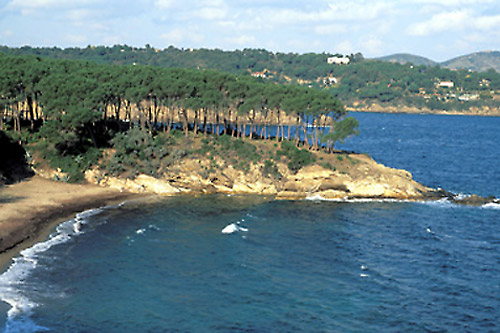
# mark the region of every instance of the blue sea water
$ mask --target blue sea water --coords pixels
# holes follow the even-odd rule
[[[396,202],[272,201],[265,197],[209,195],[195,197],[149,198],[86,212],[60,225],[48,240],[24,251],[0,277],[0,298],[5,302],[1,326],[5,332],[56,332],[211,332],[244,331],[267,332],[402,332],[500,332],[500,206],[470,207],[455,205],[445,201],[412,203]],[[409,170],[419,182],[458,193],[500,196],[500,155],[496,143],[500,142],[500,118],[357,113],[362,135],[347,141],[343,148],[368,153],[384,164]]]

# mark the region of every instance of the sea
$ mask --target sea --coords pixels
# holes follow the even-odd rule
[[[489,204],[477,207],[457,205],[444,200],[428,202],[380,201],[375,200],[335,202],[321,200],[277,201],[261,196],[202,195],[158,198],[150,197],[83,212],[58,226],[47,240],[21,252],[0,276],[0,329],[5,332],[394,332],[500,332],[500,204]],[[392,167],[407,169],[420,183],[466,196],[473,194],[500,197],[500,118],[467,116],[353,113],[360,123],[360,135],[346,140],[339,148],[369,154],[377,161]]]

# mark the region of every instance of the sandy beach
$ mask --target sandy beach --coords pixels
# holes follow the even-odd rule
[[[91,208],[100,207],[129,199],[138,195],[101,187],[89,184],[69,184],[49,180],[36,176],[22,182],[11,185],[0,187],[0,268],[5,267],[15,255],[22,250],[47,237],[52,229],[58,224],[73,217],[77,213]]]

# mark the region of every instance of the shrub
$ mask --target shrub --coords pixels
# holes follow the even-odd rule
[[[281,143],[281,149],[277,151],[277,157],[285,156],[288,160],[288,167],[291,171],[296,172],[306,165],[310,165],[316,161],[315,157],[310,151],[298,149],[293,142],[285,141]]]
[[[231,164],[236,168],[247,170],[248,168],[248,163],[256,163],[262,159],[262,155],[259,153],[254,145],[239,138],[233,138],[227,135],[222,135],[213,138],[214,147],[207,142],[203,142],[200,150],[198,151],[203,155],[210,154],[210,159],[214,156],[219,156],[227,162]],[[236,163],[239,161],[246,162],[244,163]]]
[[[264,176],[271,177],[280,180],[282,177],[281,173],[279,172],[278,168],[274,162],[270,160],[266,160],[264,163],[263,171],[262,171]]]
[[[325,163],[321,163],[321,166],[326,169],[329,169],[333,171],[336,171],[336,167],[335,167],[329,162],[323,162]]]
[[[114,175],[122,174],[126,172],[128,176],[134,176],[138,173],[141,173],[157,177],[160,170],[167,167],[176,160],[187,155],[187,151],[180,149],[168,150],[171,143],[171,137],[164,135],[159,135],[153,138],[152,136],[142,131],[138,128],[133,128],[125,132],[116,135],[112,142],[115,153],[104,166],[107,171]]]

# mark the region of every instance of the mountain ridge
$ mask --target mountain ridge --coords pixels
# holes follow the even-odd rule
[[[490,50],[485,51],[480,51],[455,57],[441,62],[437,62],[431,59],[422,56],[406,53],[397,53],[372,59],[381,61],[404,64],[408,63],[412,63],[415,65],[438,66],[453,70],[463,69],[480,72],[484,72],[490,69],[500,72],[500,51]]]

